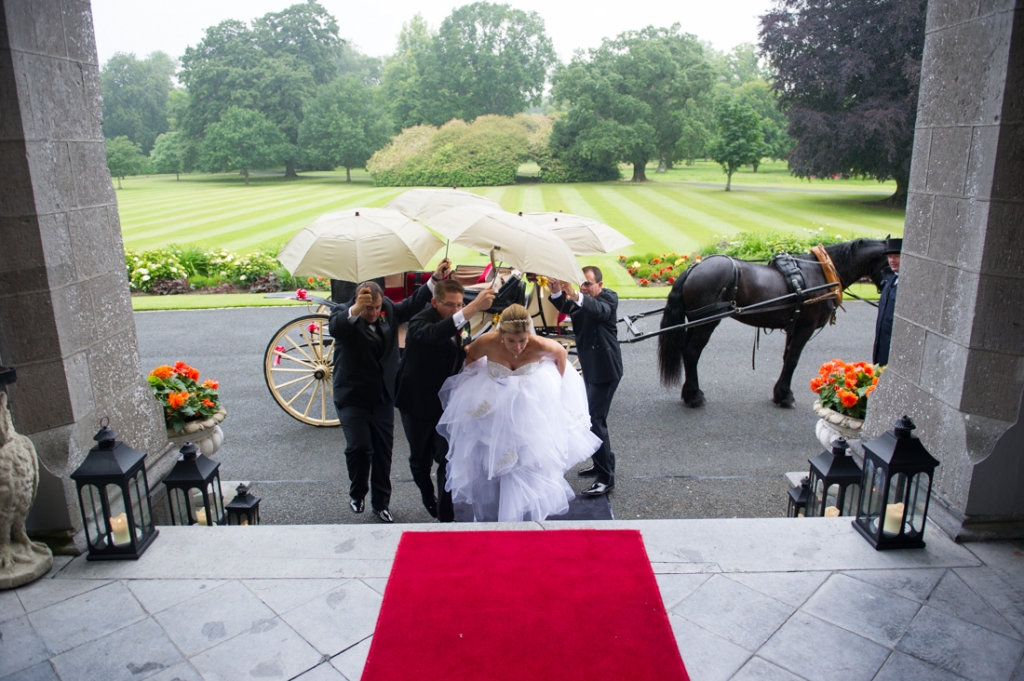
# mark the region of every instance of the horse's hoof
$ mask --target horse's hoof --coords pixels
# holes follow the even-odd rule
[[[794,409],[796,406],[796,402],[794,398],[791,397],[780,401],[778,400],[774,401],[778,407],[788,409]]]
[[[701,408],[706,405],[706,401],[703,395],[699,395],[691,399],[684,399],[684,403],[687,407],[692,408]]]

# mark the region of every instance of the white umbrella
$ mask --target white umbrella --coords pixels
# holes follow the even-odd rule
[[[521,216],[503,211],[496,211],[471,205],[464,205],[450,208],[440,212],[424,222],[453,242],[484,253],[495,250],[494,258],[525,272],[540,274],[578,283],[585,279],[573,253],[566,243],[549,231],[537,227]]]
[[[397,211],[383,208],[358,208],[322,215],[292,238],[277,257],[293,276],[320,277],[358,282],[401,272],[423,269],[444,243],[422,225]]]
[[[387,208],[399,211],[412,218],[425,221],[450,208],[469,205],[478,207],[484,210],[502,211],[501,206],[495,201],[471,192],[455,189],[442,189],[422,188],[407,191],[397,197],[387,204]]]
[[[525,218],[533,224],[549,230],[567,243],[576,255],[611,253],[633,244],[633,241],[610,226],[587,217],[557,212],[536,212],[525,214]]]

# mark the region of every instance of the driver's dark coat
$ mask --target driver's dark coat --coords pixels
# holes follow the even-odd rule
[[[885,365],[889,364],[889,353],[894,321],[894,310],[898,285],[898,276],[891,272],[883,281],[880,295],[872,360],[873,364]]]
[[[353,406],[374,406],[395,400],[396,382],[399,366],[398,327],[423,309],[429,303],[432,293],[427,285],[418,288],[413,295],[397,304],[384,296],[382,303],[383,321],[378,320],[379,333],[372,330],[362,318],[357,318],[353,324],[348,321],[350,307],[355,301],[336,307],[331,314],[328,328],[334,339],[333,381],[334,399],[336,407]]]
[[[584,375],[585,381],[589,383],[606,383],[621,379],[623,372],[623,364],[617,334],[617,319],[618,297],[612,289],[603,288],[601,293],[595,297],[584,295],[582,307],[565,295],[553,296],[549,299],[562,312],[570,316],[576,343],[576,349]]]

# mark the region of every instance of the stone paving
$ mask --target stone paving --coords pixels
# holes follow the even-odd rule
[[[95,562],[58,556],[48,577],[15,590],[0,592],[0,680],[247,679],[357,680],[361,675],[395,550],[402,532],[501,529],[636,528],[642,533],[684,661],[694,681],[738,680],[881,681],[937,679],[1024,681],[1024,542],[958,545],[930,526],[925,550],[875,552],[844,519],[669,520],[456,525],[353,525],[160,528],[160,535],[139,562]],[[581,660],[581,671],[600,660],[572,650]]]

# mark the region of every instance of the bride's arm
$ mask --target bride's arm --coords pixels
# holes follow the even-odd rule
[[[466,348],[466,357],[465,364],[467,365],[487,355],[487,352],[493,339],[498,334],[491,332],[482,335],[469,344]]]
[[[539,343],[543,355],[552,359],[555,363],[560,374],[564,375],[566,365],[567,353],[567,349],[558,342],[545,338],[537,336],[536,338]]]

